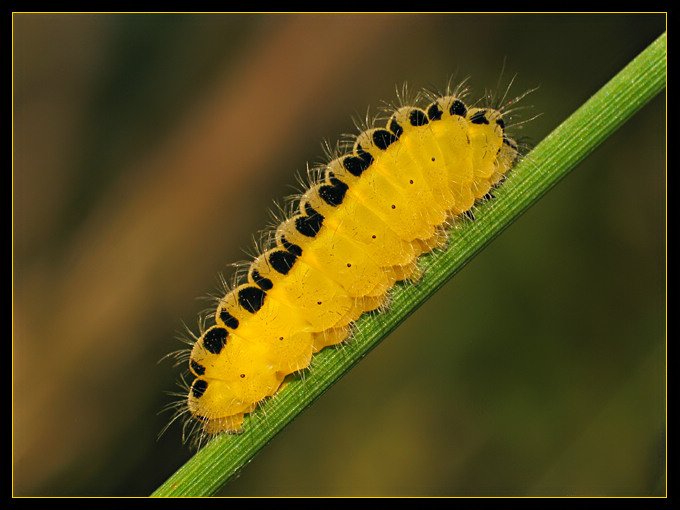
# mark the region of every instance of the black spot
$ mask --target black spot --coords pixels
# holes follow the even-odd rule
[[[228,335],[226,328],[220,327],[213,327],[206,332],[203,338],[203,347],[209,352],[213,354],[219,354],[226,343]]]
[[[504,175],[494,184],[494,187],[499,187],[503,185],[507,179],[507,177],[508,176]],[[494,197],[495,199],[495,196]]]
[[[487,201],[491,200],[495,198],[495,195],[490,191],[481,197],[482,202],[483,201]]]
[[[257,269],[253,269],[251,272],[251,277],[254,283],[258,285],[262,290],[266,291],[270,290],[273,286],[273,282],[269,279],[261,275]]]
[[[359,148],[357,155],[346,156],[342,161],[343,165],[348,172],[357,177],[361,175],[365,170],[369,168],[373,161],[373,157],[368,153]]]
[[[459,100],[455,100],[451,105],[449,109],[450,114],[465,117],[467,113],[467,109],[464,103]]]
[[[376,129],[373,133],[373,141],[376,147],[382,150],[386,150],[391,144],[397,141],[397,137],[392,133],[385,129]]]
[[[297,256],[285,250],[273,250],[269,255],[269,262],[272,268],[279,273],[284,275],[288,273],[295,263],[297,259]]]
[[[224,309],[222,309],[219,314],[220,320],[228,327],[232,329],[237,329],[239,325],[239,321]]]
[[[286,240],[282,235],[280,240],[281,244],[287,251],[296,256],[301,256],[302,254],[302,248]]]
[[[422,110],[418,109],[412,109],[409,114],[409,120],[412,126],[421,126],[425,125],[429,122],[427,116]]]
[[[471,211],[473,210],[468,210],[463,213],[464,216],[473,221],[477,220],[476,219],[474,213]]]
[[[404,130],[403,129],[396,120],[397,119],[392,119],[390,122],[389,128],[392,133],[398,138],[402,135]]]
[[[434,121],[439,120],[442,118],[443,112],[440,108],[438,102],[434,102],[428,107],[427,112],[428,117],[430,121]]]
[[[473,123],[476,124],[489,124],[489,122],[485,115],[486,111],[484,110],[479,110],[472,115],[469,120]]]
[[[342,203],[346,190],[339,190],[330,185],[324,185],[320,186],[318,191],[319,195],[327,204],[335,207],[336,206]]]
[[[192,369],[193,373],[199,376],[204,374],[205,372],[205,367],[203,366],[199,363],[191,359],[190,364],[190,368]]]
[[[512,149],[517,151],[518,150],[518,146],[511,140],[508,138],[504,136],[503,139],[503,143],[507,145],[512,148]]]
[[[321,198],[328,204],[334,207],[341,204],[349,187],[343,182],[336,178],[331,178],[330,180],[331,184],[324,185],[320,186],[318,193]]]
[[[373,161],[373,156],[369,153],[364,150],[359,144],[356,149],[356,152],[358,156],[371,164]]]
[[[504,131],[505,127],[505,124],[503,119],[502,118],[498,118],[496,121],[497,125],[499,125]]]
[[[207,381],[200,379],[196,379],[192,385],[191,391],[194,398],[198,399],[202,397],[206,390],[208,385]]]
[[[303,215],[299,215],[294,218],[296,230],[301,234],[307,237],[315,237],[323,225],[324,217],[310,208],[313,214],[305,216]]]
[[[333,187],[345,189],[346,190],[348,189],[348,185],[336,177],[331,173],[328,175],[328,179]]]
[[[255,313],[263,306],[266,293],[259,288],[254,286],[247,286],[238,291],[238,302],[244,309],[251,313]]]

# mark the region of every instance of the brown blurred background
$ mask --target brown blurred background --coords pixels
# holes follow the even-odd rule
[[[323,159],[321,142],[355,130],[352,119],[394,97],[396,85],[444,87],[449,76],[469,77],[473,93],[495,88],[505,60],[505,77],[517,74],[513,93],[541,86],[523,102],[542,115],[517,133],[535,144],[665,30],[664,14],[599,15],[291,15],[13,14],[13,338],[12,342],[13,488],[14,495],[148,495],[190,456],[177,425],[155,439],[170,415],[157,412],[170,401],[180,369],[159,358],[183,346],[176,338],[185,323],[196,331],[197,313],[209,303],[199,298],[217,290],[217,275],[252,247],[253,234],[268,224],[273,201],[292,193],[296,173]],[[226,495],[663,495],[665,491],[665,99],[662,94],[644,109],[279,436],[221,494]]]

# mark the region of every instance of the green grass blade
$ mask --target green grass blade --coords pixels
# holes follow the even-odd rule
[[[338,349],[328,348],[314,357],[313,368],[302,377],[293,378],[274,398],[269,400],[256,412],[246,417],[244,434],[236,436],[221,435],[210,442],[154,492],[152,496],[205,496],[214,494],[255,456],[257,452],[364,356],[468,262],[496,236],[506,228],[577,165],[583,159],[666,86],[666,36],[665,32],[652,44],[537,146],[513,171],[506,183],[495,192],[496,199],[479,205],[475,221],[464,221],[452,232],[450,242],[445,251],[424,257],[425,276],[418,285],[397,286],[389,311],[381,315],[370,314],[359,320],[354,340]]]

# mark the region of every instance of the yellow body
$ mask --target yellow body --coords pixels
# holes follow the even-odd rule
[[[188,408],[207,434],[241,431],[243,416],[253,410],[260,401],[276,393],[286,376],[309,366],[313,353],[347,339],[350,325],[364,312],[381,308],[395,282],[417,276],[417,258],[446,242],[442,232],[452,219],[470,210],[503,176],[517,158],[516,144],[506,136],[500,112],[492,109],[468,108],[452,95],[439,98],[426,108],[402,107],[395,112],[384,128],[369,129],[358,136],[351,152],[328,163],[321,180],[302,195],[297,214],[276,228],[275,246],[253,261],[248,273],[248,282],[229,292],[220,302],[215,315],[216,325],[205,331],[192,349],[190,367],[195,378],[188,396]]]

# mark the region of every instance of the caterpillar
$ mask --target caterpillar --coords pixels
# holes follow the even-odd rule
[[[390,289],[398,282],[419,279],[418,260],[422,255],[446,245],[448,228],[461,216],[471,216],[475,202],[488,198],[493,187],[500,184],[519,156],[518,144],[507,135],[503,107],[479,107],[465,104],[466,89],[442,93],[422,92],[408,105],[392,106],[384,117],[385,125],[368,127],[343,145],[339,144],[327,163],[310,171],[310,186],[298,197],[291,214],[269,233],[262,252],[243,269],[241,279],[218,300],[213,323],[194,339],[187,362],[194,381],[186,385],[181,412],[203,436],[242,432],[244,416],[254,411],[261,402],[277,393],[287,376],[308,368],[315,353],[350,339],[354,322],[365,312],[379,311],[388,306]]]

